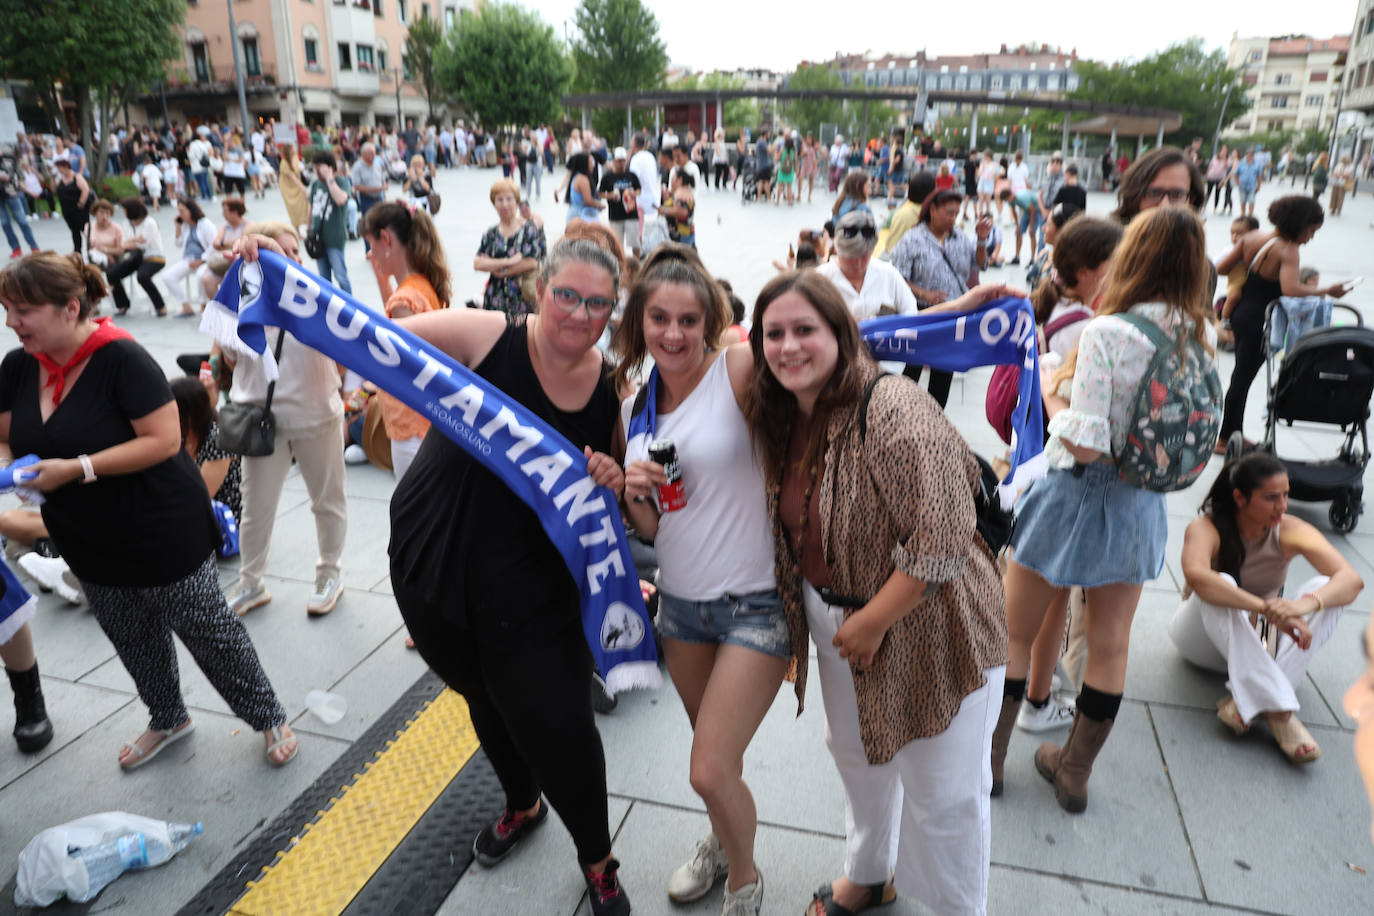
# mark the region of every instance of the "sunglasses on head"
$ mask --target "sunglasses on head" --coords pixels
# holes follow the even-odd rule
[[[853,225],[840,228],[841,236],[847,239],[851,239],[861,234],[866,239],[872,239],[876,238],[876,228],[871,225],[854,226]]]

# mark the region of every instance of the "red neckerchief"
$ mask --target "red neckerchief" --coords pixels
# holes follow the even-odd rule
[[[54,387],[53,402],[54,408],[59,404],[66,385],[66,374],[86,360],[97,350],[114,341],[124,339],[133,339],[132,335],[122,328],[113,324],[109,317],[94,319],[96,328],[78,349],[71,359],[61,366],[44,353],[34,354],[37,360],[49,373],[48,381],[41,387],[45,388],[51,383]]]

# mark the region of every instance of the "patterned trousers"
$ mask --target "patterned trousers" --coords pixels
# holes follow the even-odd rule
[[[180,638],[216,690],[234,712],[256,732],[282,725],[287,717],[268,680],[242,621],[229,610],[219,583],[216,560],[212,553],[194,573],[167,585],[154,587],[110,586],[81,581],[92,611],[135,683],[140,697],[151,712],[150,729],[171,730],[189,718],[180,689],[178,664],[173,634]]]

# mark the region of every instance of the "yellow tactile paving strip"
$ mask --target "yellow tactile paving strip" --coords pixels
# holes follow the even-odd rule
[[[446,689],[416,715],[331,802],[312,824],[305,826],[286,851],[277,853],[277,858],[227,912],[236,916],[335,916],[342,912],[476,751],[478,744],[463,698]]]

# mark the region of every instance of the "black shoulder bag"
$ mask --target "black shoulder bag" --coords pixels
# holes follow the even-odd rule
[[[228,452],[247,457],[260,457],[273,454],[275,445],[275,420],[271,412],[271,408],[276,382],[268,384],[264,405],[260,407],[251,404],[232,402],[225,404],[218,415],[220,445]],[[279,368],[285,331],[280,329],[273,354]]]
[[[994,557],[1010,539],[1014,526],[1014,512],[1003,509],[996,490],[1000,481],[991,465],[976,452],[972,454],[980,466],[980,478],[973,494],[976,518],[976,530]],[[866,439],[868,407],[875,385],[889,373],[879,373],[865,388],[859,407],[859,425],[861,442]]]

